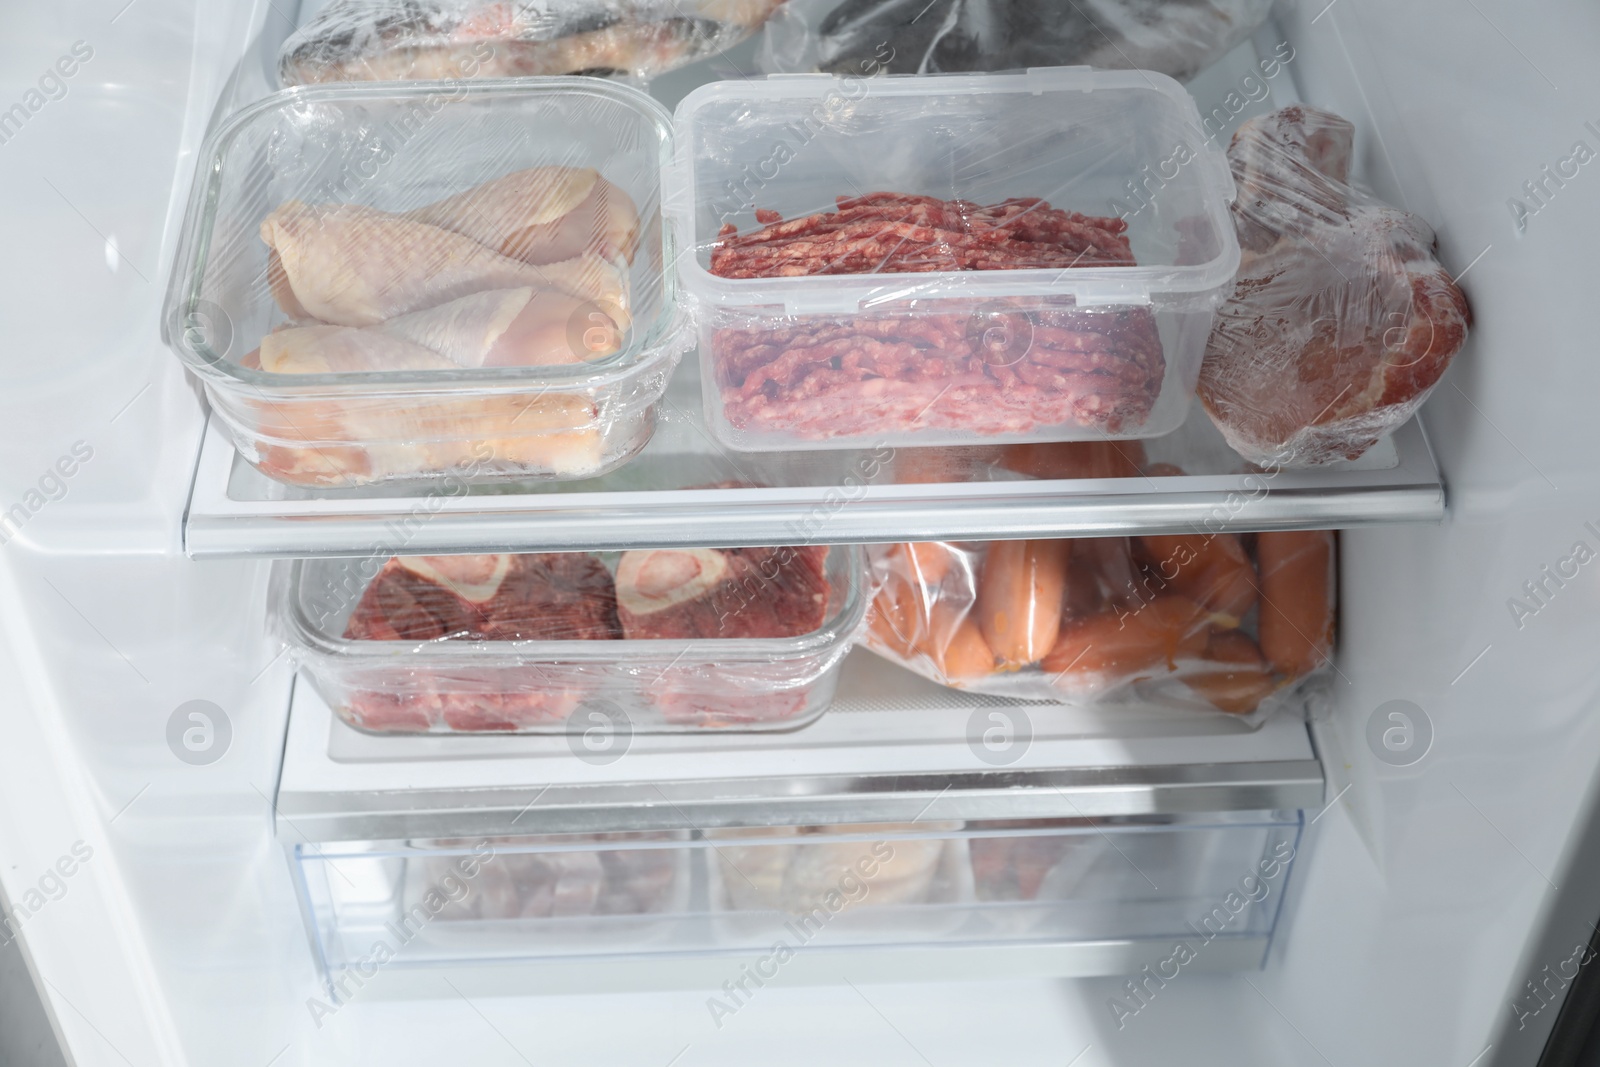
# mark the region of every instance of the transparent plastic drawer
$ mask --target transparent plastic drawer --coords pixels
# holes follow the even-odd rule
[[[737,978],[742,963],[769,979],[795,958],[914,949],[921,978],[941,951],[1049,949],[1058,973],[1135,973],[1146,967],[1223,969],[1259,966],[1274,931],[1301,832],[1300,812],[1259,812],[1190,816],[814,827],[312,844],[293,848],[316,946],[336,990],[341,971],[432,966],[651,958],[714,978],[722,969]]]

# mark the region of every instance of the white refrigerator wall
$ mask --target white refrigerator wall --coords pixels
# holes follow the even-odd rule
[[[1339,706],[1320,734],[1336,804],[1309,828],[1268,969],[1242,977],[1181,976],[1118,1028],[1107,1005],[1122,983],[1099,980],[768,989],[718,1030],[698,993],[519,999],[441,979],[435,999],[384,1000],[379,983],[316,1027],[304,1005],[318,989],[286,862],[272,835],[270,804],[290,675],[263,631],[265,566],[184,561],[178,531],[202,421],[196,394],[159,342],[157,314],[194,153],[225,79],[272,6],[116,0],[12,14],[0,51],[0,108],[21,101],[80,40],[92,51],[0,146],[12,251],[2,266],[7,345],[0,360],[0,508],[30,507],[21,535],[0,547],[0,731],[0,878],[11,902],[42,900],[19,925],[54,1015],[78,1064],[508,1063],[714,1064],[848,1062],[963,1064],[1461,1064],[1532,1063],[1557,1009],[1513,1011],[1524,985],[1588,938],[1595,907],[1561,913],[1558,889],[1600,901],[1571,865],[1571,843],[1591,804],[1600,738],[1595,708],[1600,619],[1593,566],[1532,602],[1522,589],[1585,543],[1600,551],[1600,493],[1587,439],[1600,380],[1588,325],[1600,228],[1600,171],[1586,165],[1537,205],[1521,192],[1600,126],[1600,10],[1574,2],[1533,14],[1505,1],[1310,4],[1282,18],[1303,96],[1357,122],[1365,174],[1379,192],[1436,223],[1446,264],[1463,277],[1478,319],[1472,341],[1425,412],[1452,494],[1446,526],[1362,531],[1345,536]],[[1393,699],[1412,702],[1432,725],[1432,748],[1408,768],[1381,763],[1366,736],[1371,713]],[[196,698],[222,708],[232,734],[223,756],[207,766],[182,763],[167,740],[174,711]],[[1520,234],[1506,200],[1519,197],[1531,208]],[[81,441],[93,456],[57,468]],[[1538,608],[1514,619],[1508,598]]]
[[[76,1063],[246,1063],[289,1025],[291,1004],[313,978],[281,853],[272,842],[268,803],[282,729],[289,673],[281,662],[257,677],[273,655],[262,629],[264,567],[245,565],[194,566],[181,557],[181,517],[204,416],[195,391],[160,343],[158,319],[178,213],[185,201],[196,149],[227,76],[268,7],[117,0],[106,4],[34,5],[8,15],[0,99],[36,108],[0,146],[0,178],[9,204],[3,284],[7,344],[0,362],[0,500],[30,509],[18,534],[0,549],[4,753],[0,781],[0,873],[9,901],[28,912],[16,921],[55,1020]],[[225,759],[210,766],[183,765],[165,742],[166,721],[178,704],[198,697],[225,708],[235,732]]]
[[[1600,151],[1594,47],[1600,40],[1600,12],[1585,5],[1383,4],[1341,0],[1313,23],[1319,4],[1285,23],[1305,58],[1299,74],[1304,95],[1357,121],[1369,179],[1380,194],[1426,217],[1441,231],[1441,256],[1469,294],[1476,318],[1474,337],[1424,412],[1449,488],[1450,519],[1443,527],[1352,531],[1343,538],[1342,692],[1335,720],[1321,734],[1331,794],[1349,785],[1337,808],[1314,826],[1304,874],[1263,991],[1306,1038],[1297,1062],[1468,1064],[1494,1045],[1479,1063],[1532,1064],[1557,1013],[1525,989],[1589,940],[1600,894],[1592,869],[1574,870],[1571,844],[1592,803],[1600,738],[1599,592],[1593,567],[1568,562],[1578,541],[1600,550],[1596,469],[1587,437],[1600,378],[1594,357],[1592,250],[1600,238],[1600,185],[1580,170],[1539,207],[1522,186],[1573,153],[1575,141]],[[1414,703],[1432,726],[1432,749],[1407,768],[1377,760],[1367,726],[1379,707],[1395,699]],[[1512,198],[1538,209],[1521,232],[1513,221]],[[1544,578],[1546,567],[1579,571],[1562,586]],[[1543,606],[1524,592],[1528,581],[1546,583]],[[1558,885],[1575,907],[1552,915]],[[1512,612],[1515,597],[1537,613]]]

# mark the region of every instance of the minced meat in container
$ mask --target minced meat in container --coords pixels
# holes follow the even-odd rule
[[[166,342],[200,380],[240,454],[274,480],[309,487],[503,480],[585,478],[614,469],[643,447],[653,431],[655,404],[692,336],[677,308],[660,219],[660,175],[670,147],[670,118],[660,105],[631,87],[585,77],[300,87],[275,93],[226,119],[202,149],[163,321]]]
[[[869,59],[861,76],[791,75],[705,85],[676,109],[674,158],[664,182],[682,292],[696,312],[707,419],[720,440],[739,450],[1059,441],[1159,436],[1185,421],[1215,309],[1229,288],[1240,258],[1229,209],[1235,191],[1222,150],[1203,132],[1195,102],[1177,82],[1156,72],[1050,68],[1007,74],[877,77]]]

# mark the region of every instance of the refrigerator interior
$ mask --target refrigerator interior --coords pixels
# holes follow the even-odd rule
[[[214,116],[265,91],[267,42],[286,34],[293,3],[115,2],[72,9],[35,6],[14,15],[3,49],[6,103],[21,99],[60,55],[79,56],[78,71],[0,145],[15,253],[5,267],[9,348],[0,361],[0,509],[24,502],[27,520],[0,549],[0,862],[6,897],[30,910],[14,922],[75,1063],[296,1064],[425,1062],[695,1064],[855,1062],[1064,1064],[1533,1063],[1558,1009],[1526,988],[1588,938],[1600,881],[1574,854],[1595,799],[1597,613],[1593,576],[1546,579],[1579,541],[1599,545],[1594,466],[1575,441],[1599,382],[1581,320],[1600,228],[1585,174],[1548,184],[1541,204],[1523,191],[1590,133],[1600,15],[1577,4],[1531,15],[1509,5],[1317,3],[1278,10],[1273,28],[1295,53],[1269,89],[1334,109],[1357,123],[1359,176],[1439,230],[1441,257],[1473,300],[1474,335],[1417,423],[1365,466],[1269,491],[1241,520],[1248,527],[1341,526],[1340,653],[1330,702],[1311,739],[1286,719],[1253,733],[1169,720],[1077,718],[1032,746],[1017,779],[1044,797],[1185,797],[1192,767],[1230,767],[1227,789],[1264,791],[1299,835],[1263,968],[1221,975],[1193,967],[1133,998],[1123,977],[1068,977],[1058,938],[1026,951],[975,936],[955,954],[860,953],[847,967],[770,982],[722,1014],[710,1002],[748,959],[730,951],[684,981],[623,968],[469,967],[447,953],[425,967],[382,967],[354,996],[335,1002],[318,961],[316,898],[297,893],[307,845],[348,840],[349,788],[403,786],[459,827],[458,786],[525,785],[530,768],[559,766],[542,738],[418,758],[337,731],[266,631],[268,556],[340,554],[393,513],[393,498],[357,491],[310,505],[240,468],[159,334],[159,309],[198,146]],[[949,782],[961,804],[987,803],[993,780],[954,781],[968,715],[902,680],[879,687],[852,656],[861,709],[820,721],[827,745],[794,734],[708,753],[689,740],[640,740],[627,765],[686,804],[702,762],[816,787],[816,822],[908,821]],[[1111,531],[1136,511],[1151,529],[1178,529],[1235,487],[1205,467],[1183,491],[1002,492],[991,487],[882,492],[841,513],[838,540]],[[567,493],[467,499],[426,526],[430,551],[525,545],[684,543],[709,501],[686,489],[640,519],[634,483]],[[832,458],[775,463],[769,495],[742,500],[728,538],[754,537],[814,508],[841,473]],[[682,407],[639,463],[659,473],[688,452],[719,464],[693,437],[693,377],[680,374]],[[678,875],[693,884],[680,912],[710,937],[714,849],[694,841]],[[1370,740],[1396,702],[1430,741],[1419,760],[1395,767]],[[623,791],[599,807],[586,794],[561,803],[613,820],[570,832],[614,832],[640,821],[638,794]],[[668,107],[698,78],[749,69],[749,46],[656,83]],[[1245,47],[1190,88],[1222,100],[1254,54]],[[475,799],[482,834],[505,833],[524,798]],[[891,802],[818,783],[909,777]],[[1196,407],[1173,447],[1200,455],[1216,441]],[[1109,780],[1054,776],[1073,768],[1115,768]],[[412,839],[374,826],[359,841]],[[1535,207],[1518,226],[1509,198]],[[374,891],[406,891],[392,871]]]

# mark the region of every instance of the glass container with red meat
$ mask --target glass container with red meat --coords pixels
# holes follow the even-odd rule
[[[390,557],[295,561],[276,575],[279,625],[302,667],[337,714],[353,727],[376,732],[583,732],[592,728],[645,732],[722,728],[752,730],[793,728],[815,719],[831,702],[840,665],[865,617],[865,552],[858,547],[785,546],[741,549],[677,548],[622,552]]]

